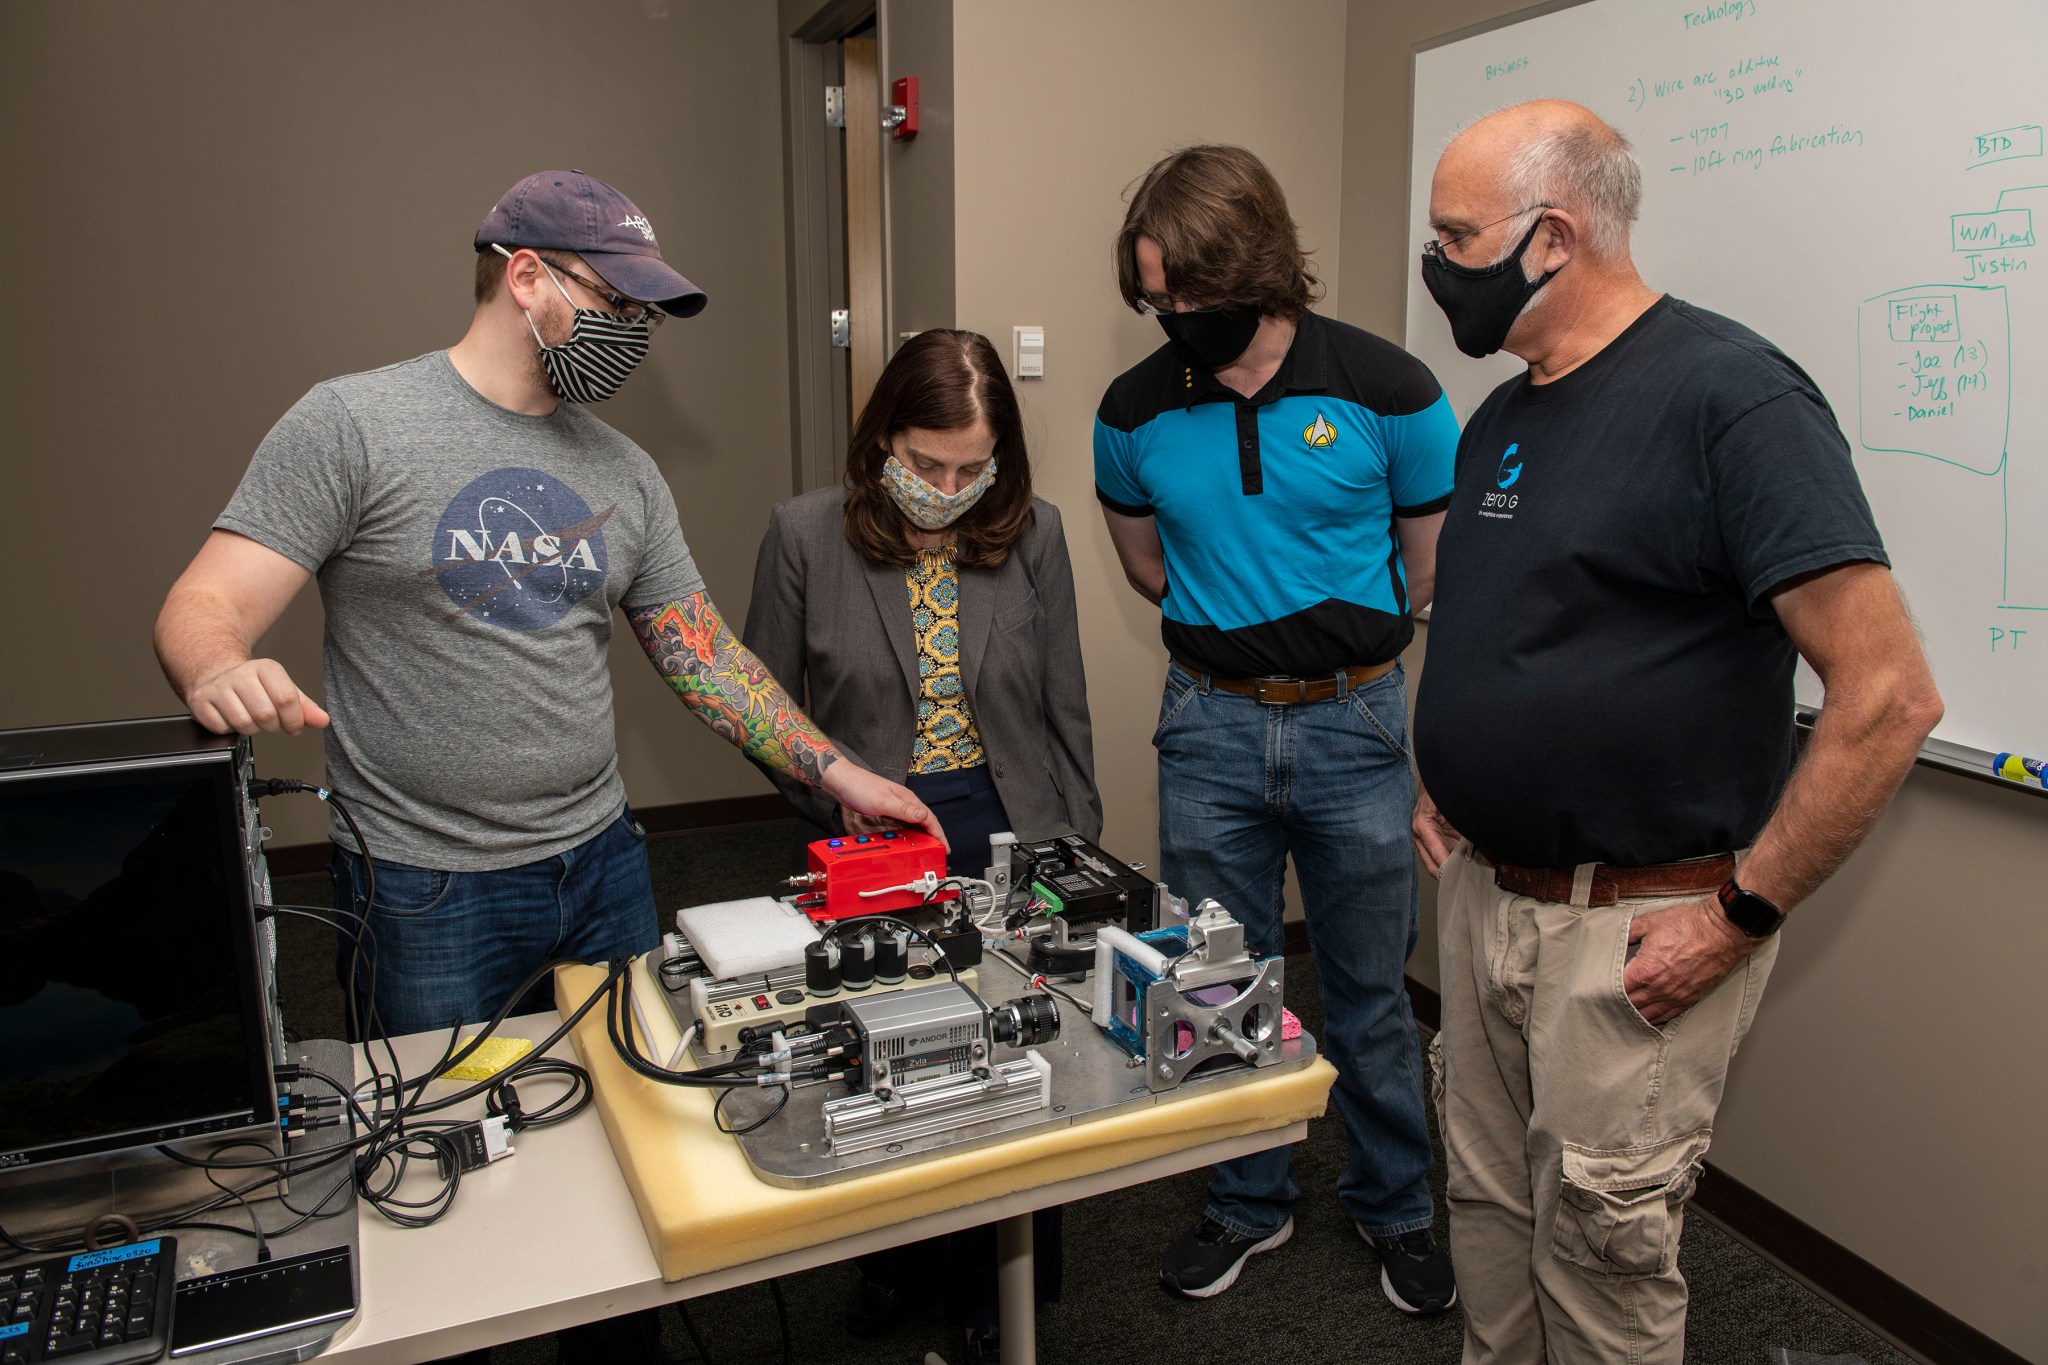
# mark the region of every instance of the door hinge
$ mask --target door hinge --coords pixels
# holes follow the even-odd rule
[[[825,116],[828,127],[845,128],[845,87],[841,85],[828,85],[825,89]]]
[[[851,343],[850,310],[842,308],[833,310],[830,315],[830,330],[832,346],[840,348],[849,348]]]

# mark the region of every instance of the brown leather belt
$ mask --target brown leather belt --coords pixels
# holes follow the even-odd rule
[[[1210,676],[1176,658],[1173,662],[1214,688],[1253,699],[1265,705],[1284,706],[1328,700],[1366,685],[1391,671],[1400,662],[1396,659],[1373,665],[1355,665],[1318,678],[1264,677],[1235,679]]]
[[[1736,861],[1730,853],[1639,867],[1595,864],[1588,902],[1589,906],[1610,906],[1621,900],[1713,892],[1735,874]],[[1496,886],[1511,893],[1558,904],[1573,904],[1574,867],[1522,867],[1495,861]]]

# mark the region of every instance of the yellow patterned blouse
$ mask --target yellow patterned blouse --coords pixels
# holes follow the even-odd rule
[[[917,703],[917,728],[908,770],[916,775],[981,766],[986,758],[962,680],[959,658],[959,588],[954,546],[919,551],[906,576],[917,650],[920,681]]]

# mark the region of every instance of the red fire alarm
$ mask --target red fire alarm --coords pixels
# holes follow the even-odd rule
[[[891,106],[887,120],[892,140],[907,141],[915,138],[919,129],[918,91],[919,79],[913,75],[894,79],[891,88]]]

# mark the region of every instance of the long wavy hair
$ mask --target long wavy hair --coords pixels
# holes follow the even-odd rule
[[[1138,181],[1113,248],[1119,290],[1126,304],[1136,308],[1141,292],[1134,248],[1139,237],[1149,237],[1159,244],[1167,287],[1171,294],[1207,305],[1251,304],[1268,313],[1296,321],[1323,293],[1276,178],[1258,157],[1241,147],[1202,144],[1181,149],[1159,161]]]
[[[893,436],[910,429],[954,431],[985,421],[995,436],[996,477],[984,495],[951,527],[961,568],[997,568],[1032,523],[1032,479],[1019,408],[1011,382],[991,342],[976,332],[932,328],[903,343],[883,371],[853,430],[846,461],[844,531],[849,543],[872,563],[910,565],[915,559],[909,524],[880,482]]]

